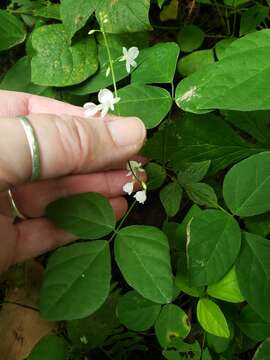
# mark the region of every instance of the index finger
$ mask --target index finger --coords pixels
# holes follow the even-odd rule
[[[0,90],[0,116],[11,117],[15,117],[19,115],[24,116],[31,114],[42,114],[42,113],[59,115],[66,114],[83,117],[84,111],[82,107],[76,106],[53,99],[31,94],[2,90]]]

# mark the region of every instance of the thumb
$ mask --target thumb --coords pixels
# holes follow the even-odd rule
[[[146,132],[143,122],[139,118],[127,117],[108,117],[105,121],[98,117],[87,119],[66,115],[59,116],[48,114],[34,114],[27,116],[36,133],[40,149],[41,169],[41,178],[45,179],[77,173],[87,173],[109,168],[120,162],[128,159],[137,153],[143,144]],[[21,123],[18,118],[0,118],[0,131],[1,135],[0,148],[0,192],[14,185],[27,181],[31,176],[31,170],[32,162],[28,142]]]

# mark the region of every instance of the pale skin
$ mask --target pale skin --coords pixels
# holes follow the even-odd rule
[[[76,237],[54,226],[44,215],[46,207],[49,203],[59,198],[83,192],[99,192],[108,198],[118,219],[127,211],[127,202],[123,195],[122,187],[129,179],[125,167],[127,160],[133,157],[138,153],[145,139],[145,129],[143,124],[138,118],[126,118],[107,116],[104,121],[98,116],[88,119],[83,118],[83,109],[78,107],[54,100],[29,94],[4,91],[0,91],[0,231],[1,250],[0,255],[0,272],[5,270],[13,264],[39,255],[60,246],[76,240]],[[27,116],[36,132],[41,150],[41,181],[33,183],[29,182],[31,175],[31,157],[28,143],[22,126],[16,117],[20,115]],[[28,219],[15,224],[11,204],[6,192],[11,187],[16,206]]]

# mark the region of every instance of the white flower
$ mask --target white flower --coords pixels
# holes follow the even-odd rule
[[[147,199],[146,192],[145,190],[143,190],[136,192],[136,194],[134,196],[134,197],[139,203],[144,204],[144,203],[146,200]]]
[[[134,60],[138,57],[139,53],[139,49],[136,47],[132,47],[128,49],[125,47],[123,47],[123,56],[118,60],[121,61],[126,61],[126,69],[129,74],[131,70],[131,66],[136,67],[137,65],[136,61]]]
[[[134,178],[134,174],[136,175],[140,172],[144,172],[144,170],[141,163],[134,160],[130,160],[127,164],[126,167],[128,171],[127,176],[133,176]]]
[[[81,336],[80,339],[81,343],[86,344],[84,345],[88,344],[88,338],[87,340],[86,336]]]
[[[123,191],[127,193],[129,195],[131,195],[132,194],[134,185],[133,182],[130,182],[126,183],[123,187]]]
[[[113,111],[114,109],[114,104],[118,103],[121,99],[118,97],[114,97],[113,93],[110,90],[106,89],[101,89],[98,94],[98,100],[100,104],[98,105],[97,105],[93,103],[87,103],[83,106],[85,110],[84,115],[87,118],[93,116],[98,112],[101,111],[101,116],[102,118],[107,114],[110,109]]]

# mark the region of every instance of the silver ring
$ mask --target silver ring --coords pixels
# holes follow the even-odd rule
[[[13,197],[11,190],[9,188],[8,193],[8,194],[12,207],[13,214],[14,216],[19,218],[23,220],[27,219],[20,211],[16,205],[16,204]]]
[[[18,118],[22,125],[25,132],[28,143],[30,150],[32,162],[32,168],[31,181],[36,181],[40,179],[41,171],[40,150],[38,140],[34,129],[31,123],[27,117],[23,116],[19,116]]]

